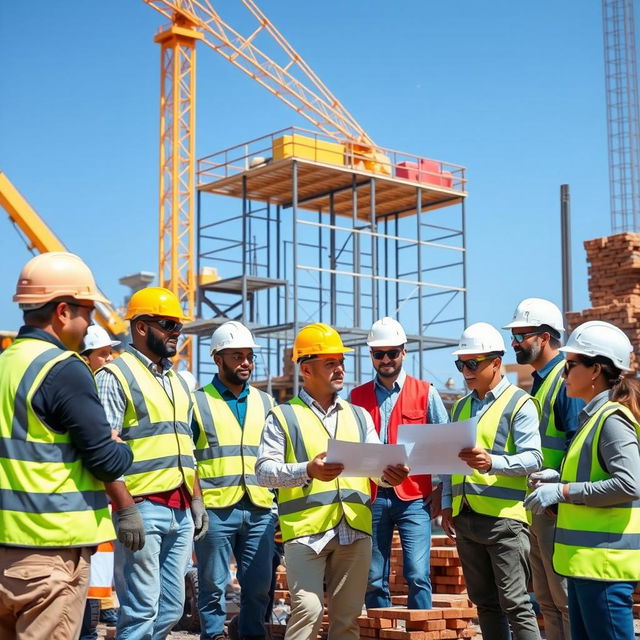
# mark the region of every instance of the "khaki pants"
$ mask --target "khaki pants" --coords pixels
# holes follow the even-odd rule
[[[569,621],[567,586],[567,579],[555,573],[552,563],[556,517],[545,513],[540,515],[533,515],[530,529],[531,539],[530,561],[532,573],[534,592],[542,613],[544,620],[545,637],[549,640],[571,640]]]
[[[357,621],[363,607],[371,556],[371,538],[367,536],[348,545],[340,545],[334,537],[318,555],[305,544],[289,542],[285,544],[285,557],[288,581],[291,594],[291,614],[286,629],[285,640],[309,640],[317,637],[322,622],[325,584],[328,600],[329,629],[328,640],[358,640],[360,636]]]
[[[79,548],[37,549],[0,546],[0,639],[5,640],[74,640],[79,637],[88,587],[91,548]]]

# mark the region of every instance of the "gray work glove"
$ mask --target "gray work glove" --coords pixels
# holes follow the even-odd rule
[[[528,487],[535,489],[546,483],[557,483],[560,479],[560,473],[553,469],[547,468],[530,474],[528,480]]]
[[[191,511],[194,523],[194,540],[197,541],[204,537],[204,536],[208,530],[209,524],[209,520],[208,515],[204,506],[202,498],[198,497],[196,498],[192,498],[191,505]]]
[[[142,549],[145,543],[144,523],[136,505],[125,507],[114,512],[118,540],[128,549],[134,552]]]

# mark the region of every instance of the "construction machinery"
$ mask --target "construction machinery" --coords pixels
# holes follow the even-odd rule
[[[68,250],[3,172],[0,171],[0,206],[5,209],[10,219],[24,239],[28,250],[33,254]],[[128,332],[128,325],[111,304],[96,303],[96,320],[116,339],[122,341],[126,339]]]

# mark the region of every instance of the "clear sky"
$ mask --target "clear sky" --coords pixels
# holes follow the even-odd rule
[[[516,303],[523,297],[540,296],[561,303],[559,216],[559,185],[568,182],[572,192],[574,308],[589,307],[583,241],[610,233],[605,104],[600,3],[581,0],[540,0],[536,2],[453,0],[326,0],[322,2],[262,1],[260,6],[379,145],[462,164],[468,168],[468,226],[469,322],[483,320],[499,326],[508,322]],[[116,282],[120,276],[142,270],[157,272],[159,47],[152,39],[163,18],[140,0],[31,2],[0,2],[0,166],[72,252],[83,255],[109,297],[118,304],[127,291]],[[201,47],[198,58],[197,155],[202,156],[291,125],[306,126],[293,112],[208,48]],[[1,329],[17,328],[21,319],[11,299],[19,269],[29,256],[7,219],[0,216],[0,301]],[[212,2],[232,24],[246,24],[240,2],[219,0]],[[437,356],[428,368],[435,381],[458,376],[448,357]]]

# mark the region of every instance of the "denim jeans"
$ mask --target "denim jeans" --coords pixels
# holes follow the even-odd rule
[[[431,520],[429,507],[422,498],[410,501],[404,501],[398,498],[394,490],[379,488],[375,502],[372,504],[373,534],[372,559],[369,574],[369,580],[365,602],[368,608],[391,606],[389,587],[390,555],[394,524],[397,528],[401,539],[403,558],[403,574],[409,589],[407,606],[411,609],[430,609],[432,605],[432,591],[430,577]]]
[[[275,512],[254,506],[247,497],[229,508],[207,509],[209,517],[209,529],[205,537],[195,543],[198,566],[199,597],[198,602],[203,638],[210,638],[223,633],[226,616],[225,588],[229,580],[229,565],[232,552],[236,560],[238,581],[241,587],[240,601],[239,630],[241,637],[265,635],[265,615],[269,605],[274,547]]]
[[[568,578],[569,615],[571,628],[572,640],[635,640],[632,609],[633,595],[637,582],[611,582],[574,578]]]
[[[140,551],[132,552],[116,541],[114,565],[114,580],[120,607],[117,628],[117,640],[164,640],[173,626],[182,617],[185,595],[185,572],[192,553],[194,527],[190,510],[175,509],[146,500],[137,505],[144,522],[145,532],[145,545]]]

